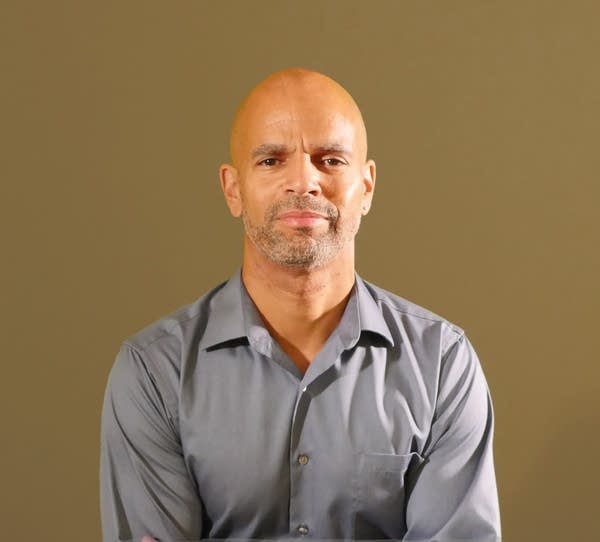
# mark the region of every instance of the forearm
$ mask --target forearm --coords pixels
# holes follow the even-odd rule
[[[151,535],[160,540],[196,540],[202,537],[202,507],[194,484],[187,471],[178,436],[174,431],[172,422],[165,413],[164,402],[151,374],[152,368],[135,350],[124,348],[119,354],[109,378],[102,412],[100,483],[101,518],[104,542],[114,542],[122,540],[139,540],[145,535]]]
[[[493,459],[493,411],[487,385],[477,357],[467,340],[463,338],[449,355],[442,372],[438,402],[424,461],[413,482],[407,505],[407,531],[406,540],[469,540],[479,542],[495,541],[500,539],[500,519]]]

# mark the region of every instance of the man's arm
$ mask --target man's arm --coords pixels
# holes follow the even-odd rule
[[[108,380],[102,413],[100,486],[102,530],[104,542],[131,540],[138,542],[145,535],[150,535],[159,540],[200,540],[202,508],[199,497],[185,465],[177,427],[173,414],[175,398],[161,381],[157,367],[152,367],[152,360],[145,358],[131,346],[124,345],[118,355]]]
[[[409,482],[409,495],[406,512],[407,530],[405,540],[466,541],[482,541],[500,540],[500,518],[492,451],[493,425],[493,412],[487,385],[477,355],[466,338],[462,336],[450,349],[442,362],[437,403],[428,444],[424,452],[425,460]]]

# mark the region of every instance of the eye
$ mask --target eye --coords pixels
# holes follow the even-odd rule
[[[278,161],[276,158],[265,158],[258,163],[258,165],[262,165],[264,166],[271,167],[276,165]]]
[[[336,166],[340,166],[346,164],[341,159],[335,158],[324,158],[323,161],[327,166],[331,166],[335,167]]]

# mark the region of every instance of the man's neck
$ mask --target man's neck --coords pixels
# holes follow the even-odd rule
[[[305,372],[309,365],[340,321],[355,280],[353,250],[327,265],[313,269],[304,269],[280,266],[262,257],[250,256],[245,251],[242,279],[267,328],[273,337],[301,370]]]

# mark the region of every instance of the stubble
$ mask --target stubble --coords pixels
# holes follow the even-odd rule
[[[241,213],[246,233],[254,245],[272,262],[285,267],[308,269],[321,267],[330,262],[355,235],[360,223],[360,218],[341,220],[339,211],[336,207],[325,201],[320,201],[304,196],[293,195],[276,203],[267,210],[262,224],[254,224],[247,213],[245,207]],[[305,210],[322,214],[328,218],[329,226],[325,232],[315,232],[314,228],[304,227],[295,228],[290,232],[285,232],[277,228],[277,216],[289,210]]]

